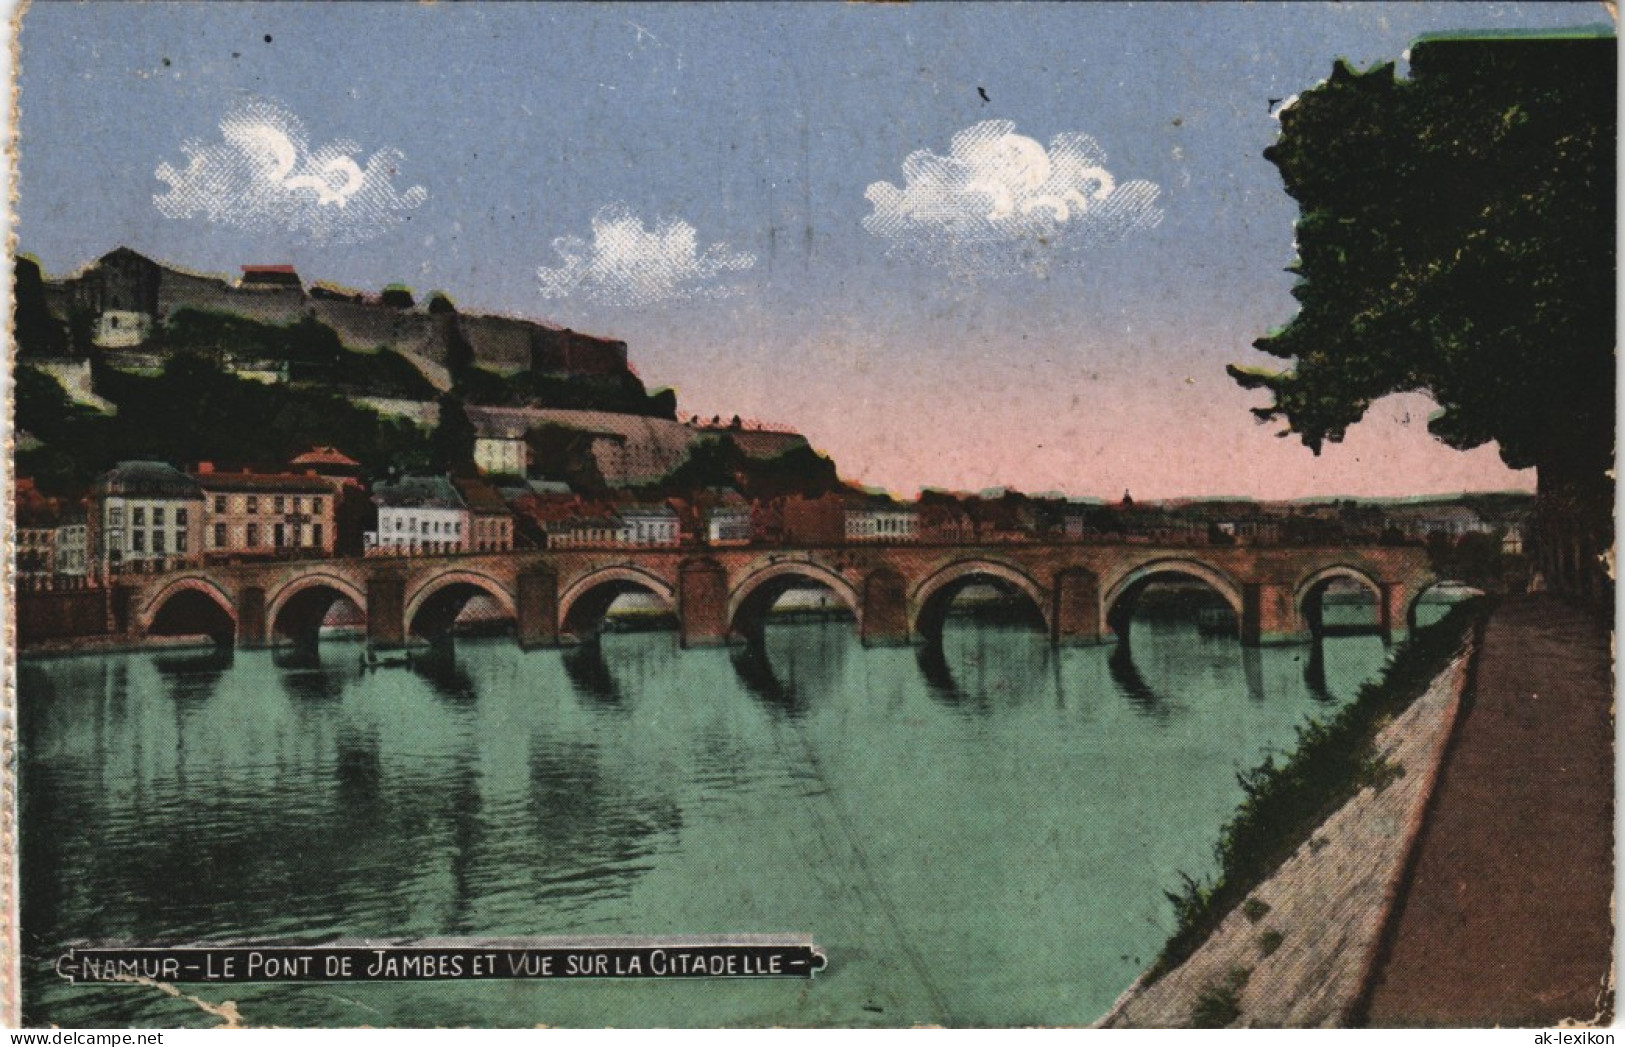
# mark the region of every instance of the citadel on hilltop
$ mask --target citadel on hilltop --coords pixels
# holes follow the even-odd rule
[[[448,299],[437,295],[420,304],[406,288],[392,287],[374,295],[318,283],[306,286],[291,265],[245,265],[236,283],[160,264],[126,247],[118,247],[67,278],[42,280],[47,308],[71,328],[87,328],[91,343],[100,349],[138,351],[181,310],[228,314],[265,324],[288,325],[311,319],[332,329],[346,349],[365,352],[388,347],[411,361],[438,390],[452,385],[451,371],[462,362],[500,374],[527,372],[563,376],[613,376],[627,373],[627,344],[513,317],[459,313]]]

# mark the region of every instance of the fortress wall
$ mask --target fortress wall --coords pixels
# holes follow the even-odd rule
[[[230,313],[263,323],[282,325],[296,323],[306,312],[307,300],[299,288],[266,288],[246,289],[233,287],[222,282],[166,272],[160,282],[159,303],[160,315],[166,318],[182,308]]]
[[[371,350],[381,345],[388,346],[405,355],[420,357],[442,367],[446,361],[446,344],[436,333],[432,318],[422,314],[405,312],[374,305],[317,299],[309,302],[309,309],[318,321],[332,328],[346,348]]]
[[[549,374],[610,375],[624,373],[627,369],[627,347],[625,342],[601,339],[567,330],[560,331],[531,324],[531,368],[537,372]]]
[[[538,326],[525,321],[496,316],[462,316],[457,318],[463,334],[473,349],[476,365],[505,375],[530,370],[532,358],[531,347],[533,330]]]
[[[807,439],[802,434],[753,430],[740,430],[727,432],[734,442],[746,456],[759,460],[772,459],[790,451],[808,445]]]
[[[63,320],[74,305],[96,313],[112,309],[149,312],[161,323],[181,308],[231,314],[263,323],[288,326],[309,315],[333,329],[347,348],[366,350],[387,346],[414,360],[426,362],[442,389],[451,345],[459,335],[468,341],[478,366],[504,375],[530,370],[553,375],[613,376],[628,372],[626,343],[553,328],[524,319],[500,316],[429,315],[420,311],[398,310],[381,304],[308,297],[302,287],[238,286],[223,279],[177,271],[123,249],[103,257],[78,276],[44,284],[48,303]]]
[[[224,280],[195,276],[161,268],[157,294],[158,316],[166,318],[184,307],[217,312],[234,311],[230,287]]]

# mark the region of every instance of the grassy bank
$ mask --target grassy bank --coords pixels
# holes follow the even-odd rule
[[[1381,678],[1362,686],[1357,698],[1327,720],[1312,719],[1297,729],[1297,744],[1283,762],[1271,754],[1257,767],[1237,777],[1246,797],[1222,830],[1214,851],[1221,870],[1211,883],[1182,875],[1183,889],[1167,894],[1176,909],[1177,927],[1145,978],[1147,985],[1182,963],[1249,894],[1310,838],[1322,822],[1366,786],[1381,788],[1398,772],[1374,753],[1373,741],[1380,730],[1421,695],[1456,654],[1469,633],[1482,628],[1491,608],[1491,600],[1477,599],[1456,606],[1439,623],[1418,632],[1396,652]]]

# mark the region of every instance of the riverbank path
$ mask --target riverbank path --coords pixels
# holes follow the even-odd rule
[[[1368,1026],[1552,1026],[1566,1019],[1594,1021],[1612,957],[1613,814],[1614,776],[1611,663],[1608,622],[1545,593],[1509,599],[1496,609],[1487,626],[1464,716],[1449,751],[1363,1016]]]

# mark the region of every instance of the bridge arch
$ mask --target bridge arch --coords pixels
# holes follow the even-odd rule
[[[1402,606],[1403,618],[1393,622],[1396,630],[1402,625],[1406,635],[1410,635],[1433,624],[1444,612],[1439,612],[1431,621],[1423,622],[1421,616],[1422,609],[1426,604],[1423,599],[1438,590],[1448,591],[1463,584],[1452,579],[1442,578],[1431,574],[1412,580],[1404,596]],[[1463,588],[1458,598],[1483,595],[1482,591],[1468,587]],[[1397,609],[1394,617],[1399,618]],[[1449,602],[1445,606],[1448,611]]]
[[[1376,610],[1375,621],[1370,623],[1371,629],[1382,629],[1384,592],[1382,586],[1364,570],[1344,562],[1325,566],[1313,571],[1298,582],[1294,589],[1293,600],[1301,618],[1309,627],[1313,635],[1321,635],[1325,627],[1323,623],[1323,600],[1328,587],[1335,582],[1345,580],[1356,582],[1372,594]]]
[[[609,608],[619,596],[633,592],[646,592],[656,597],[672,611],[676,610],[676,590],[667,580],[652,572],[635,566],[612,566],[594,570],[570,584],[560,595],[558,609],[561,633],[582,638],[595,634]]]
[[[235,638],[238,623],[235,605],[229,594],[211,578],[201,575],[187,575],[171,580],[147,600],[136,621],[141,635],[208,635],[219,645],[230,646]]]
[[[1102,587],[1100,618],[1122,639],[1126,638],[1135,600],[1152,581],[1172,576],[1190,578],[1203,582],[1229,604],[1239,624],[1244,618],[1243,588],[1227,573],[1202,561],[1188,558],[1163,558],[1142,563],[1122,573],[1111,583]]]
[[[913,635],[930,637],[940,633],[943,618],[954,596],[966,586],[978,582],[992,581],[998,588],[1015,591],[1028,599],[1048,633],[1052,628],[1052,617],[1047,591],[1022,569],[1003,561],[988,559],[967,559],[953,562],[942,567],[916,585],[910,599],[910,630]]]
[[[767,612],[784,592],[796,587],[798,581],[824,586],[834,592],[851,612],[861,628],[863,617],[863,599],[857,588],[837,571],[814,561],[804,560],[784,560],[756,570],[735,585],[729,595],[727,616],[730,634],[750,636],[759,634]]]
[[[348,600],[365,615],[368,609],[365,590],[351,579],[327,570],[302,575],[284,584],[270,595],[266,607],[266,622],[272,636],[279,634],[296,639],[313,638],[331,606],[340,598]]]
[[[485,574],[470,570],[454,569],[434,573],[417,580],[408,590],[405,602],[404,623],[408,634],[432,636],[446,634],[468,600],[480,594],[491,598],[508,618],[518,621],[517,602],[512,593],[500,581]]]

